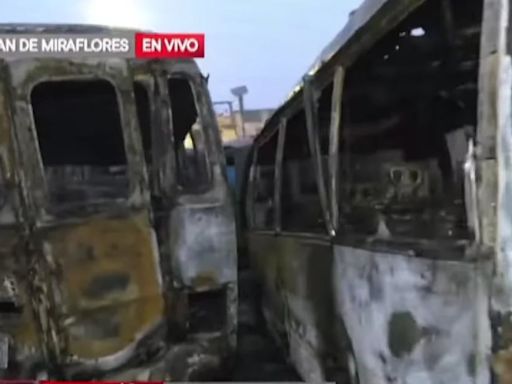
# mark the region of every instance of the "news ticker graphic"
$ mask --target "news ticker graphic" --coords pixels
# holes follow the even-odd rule
[[[205,34],[193,33],[142,33],[110,32],[112,33],[93,34],[0,34],[0,58],[26,58],[43,57],[66,58],[105,58],[109,57],[150,59],[161,58],[175,59],[184,58],[205,58]]]

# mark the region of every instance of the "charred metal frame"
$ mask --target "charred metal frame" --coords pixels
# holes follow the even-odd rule
[[[511,195],[512,149],[511,123],[512,56],[510,28],[511,14],[511,3],[505,0],[486,0],[482,36],[481,62],[478,136],[476,157],[477,193],[480,209],[480,225],[482,248],[494,250],[494,261],[495,275],[493,281],[492,299],[493,355],[492,363],[496,381],[502,383],[509,382],[512,378],[512,340],[509,335],[512,330],[512,271],[511,267],[512,253],[510,242],[512,236]]]
[[[276,128],[280,130],[283,120],[287,121],[302,108],[306,111],[309,143],[315,168],[320,170],[323,176],[324,171],[321,163],[316,115],[317,90],[322,89],[331,81],[337,81],[337,85],[333,87],[333,104],[337,97],[341,102],[343,90],[344,74],[347,68],[363,53],[411,12],[426,0],[366,0],[350,19],[347,25],[326,49],[322,53],[282,106],[275,111],[268,121],[262,133],[255,139],[254,148],[261,146]],[[317,174],[319,192],[326,222],[327,236],[335,236],[337,225],[333,218],[338,217],[338,211],[334,212],[334,206],[339,204],[332,193],[338,187],[340,180],[330,181],[325,186],[324,179]],[[339,132],[333,132],[336,124],[341,124],[341,109],[332,111],[330,137],[339,141]],[[247,195],[252,194],[253,182],[253,170],[249,176]],[[329,154],[336,153],[339,145],[330,141]],[[328,175],[334,175],[335,168],[330,159],[330,167],[327,171]],[[253,156],[251,170],[256,163],[257,149]],[[280,232],[280,223],[275,223],[273,231]],[[334,114],[338,114],[340,121],[336,123]],[[276,151],[276,159],[283,155]],[[266,230],[256,230],[261,233],[269,232]],[[274,196],[280,195],[280,190],[275,192]],[[381,27],[384,19],[386,27]],[[249,211],[246,203],[246,215]]]
[[[322,208],[327,231],[332,235],[334,234],[334,229],[329,208],[327,193],[324,175],[324,170],[321,158],[321,152],[318,134],[318,121],[317,112],[318,108],[317,101],[318,98],[315,94],[315,89],[309,77],[306,77],[304,81],[304,107],[306,115],[306,123],[308,138],[312,159],[314,166],[318,191]]]
[[[109,65],[103,66],[97,60],[70,60],[66,62],[63,60],[47,59],[39,63],[34,61],[20,60],[9,61],[8,65],[11,71],[12,85],[17,90],[16,99],[16,124],[20,129],[20,144],[38,148],[37,135],[34,129],[29,97],[34,85],[47,81],[80,80],[90,80],[97,79],[98,75],[115,86],[117,100],[119,107],[127,160],[127,165],[130,184],[130,194],[127,200],[129,206],[136,207],[147,206],[149,195],[143,191],[148,190],[146,173],[143,159],[139,155],[144,152],[140,146],[141,141],[139,132],[137,128],[135,110],[126,108],[126,106],[135,106],[128,75],[128,64],[123,60],[108,59]],[[41,215],[39,220],[46,221],[53,215],[48,212],[48,195],[41,156],[39,150],[35,153],[27,153],[19,150],[24,153],[26,163],[39,171],[29,174],[27,180],[36,198],[34,203]]]
[[[156,377],[167,380],[169,371],[183,374],[183,381],[208,374],[203,369],[214,369],[212,363],[225,365],[236,347],[237,309],[237,262],[234,214],[227,183],[221,140],[206,83],[193,61],[166,63],[156,61],[132,62],[125,60],[42,60],[9,60],[0,62],[0,158],[3,181],[9,185],[10,198],[18,211],[10,229],[4,226],[2,213],[0,240],[1,265],[11,285],[20,284],[25,305],[16,335],[10,333],[3,313],[0,329],[14,339],[15,354],[20,372],[0,371],[0,376],[18,375],[25,378],[37,378],[40,373],[55,378],[103,378],[129,380]],[[121,120],[130,189],[127,198],[98,202],[97,206],[83,208],[82,213],[49,210],[45,176],[31,109],[30,91],[37,82],[67,80],[107,80],[114,86]],[[207,191],[196,193],[181,192],[176,188],[172,127],[172,110],[167,90],[167,76],[186,76],[191,86],[203,132],[211,184]],[[86,297],[82,306],[68,301],[81,293],[80,274],[91,273],[93,277],[108,278],[109,268],[127,273],[119,279],[121,285],[132,284],[141,289],[142,306],[133,314],[133,286],[110,303],[108,288],[104,304],[117,306],[114,315],[128,313],[121,336],[100,338],[101,347],[88,345],[83,352],[75,339],[71,345],[70,329],[79,332],[103,323],[101,315],[84,320],[80,317],[94,300]],[[188,295],[222,290],[226,323],[218,330],[187,334],[186,328],[178,328],[186,323]],[[149,96],[151,125],[158,128],[158,137],[152,133],[152,186],[148,181],[133,89],[133,81],[141,82]],[[157,243],[150,189],[164,200],[168,215],[168,244]],[[0,26],[1,32],[108,32],[108,28],[75,26],[5,26]],[[194,217],[208,227],[193,241],[185,237],[185,226],[195,225]],[[79,262],[89,259],[103,259],[93,271],[80,271]],[[125,256],[124,263],[108,261],[116,249]],[[65,280],[69,271],[73,272],[76,284]],[[8,245],[4,237],[9,233],[13,240]],[[112,243],[108,230],[117,236]],[[85,354],[70,354],[73,348]],[[127,247],[124,238],[135,243]],[[143,260],[142,270],[136,260]],[[165,299],[172,304],[164,308]]]
[[[136,71],[140,76],[151,72],[155,77],[157,108],[152,111],[155,133],[154,140],[159,141],[160,157],[159,161],[163,162],[168,171],[158,175],[160,187],[165,206],[172,210],[170,227],[175,229],[171,237],[181,238],[180,233],[184,234],[187,223],[180,221],[180,215],[194,214],[194,209],[198,212],[212,210],[211,214],[204,214],[203,223],[196,228],[191,228],[196,235],[182,243],[171,242],[167,251],[171,256],[172,265],[168,266],[172,279],[168,288],[177,287],[187,292],[201,292],[226,286],[227,313],[226,336],[231,349],[236,348],[237,306],[237,290],[236,245],[234,221],[230,224],[218,221],[210,223],[207,217],[234,217],[233,209],[224,171],[225,159],[222,155],[220,135],[214,130],[207,127],[217,127],[208,93],[205,79],[201,76],[194,62],[182,62],[152,62],[139,65],[135,63]],[[169,186],[174,178],[176,165],[170,145],[161,148],[165,138],[169,137],[168,142],[173,143],[172,106],[167,90],[167,81],[174,78],[186,79],[190,83],[198,113],[198,118],[203,129],[204,141],[209,177],[209,188],[194,191],[180,190],[174,182],[174,188],[164,187]],[[206,258],[200,257],[201,249],[196,246],[202,244],[201,235],[210,243],[209,253],[203,253]],[[220,244],[233,244],[225,255],[216,254]],[[215,267],[222,265],[222,273],[214,273]]]
[[[339,205],[338,200],[339,182],[339,143],[341,134],[342,102],[345,71],[343,67],[339,66],[335,71],[332,94],[331,113],[331,118],[329,132],[329,179],[330,213],[332,218],[333,232],[336,233],[338,226]]]
[[[276,151],[276,158],[274,174],[274,186],[275,184],[274,193],[274,199],[275,203],[274,206],[275,228],[277,233],[280,233],[282,231],[281,210],[281,199],[282,177],[282,171],[283,157],[284,153],[283,150],[285,142],[286,132],[286,119],[281,119],[278,129],[278,141]]]
[[[278,145],[276,147],[276,163],[274,166],[274,184],[277,180],[280,183],[277,179],[277,174],[281,175],[281,166],[277,167],[278,154],[282,152],[282,150],[278,151],[279,147],[284,145],[284,132],[281,134],[281,128],[285,126],[286,119],[280,121],[279,126],[267,131],[262,135],[258,136],[259,140],[257,144],[253,144],[253,149],[249,169],[249,176],[247,180],[246,196],[251,198],[246,199],[244,206],[247,222],[250,227],[254,227],[255,220],[254,217],[254,206],[253,201],[256,178],[258,155],[258,151],[259,147],[265,144],[267,140],[271,140],[272,135],[277,134]],[[279,215],[279,222],[276,217],[277,207],[275,206],[272,208],[273,212],[273,219],[272,228],[258,228],[257,231],[261,233],[272,234],[277,234],[280,230],[281,223],[280,220],[280,212]],[[276,188],[274,188],[272,195],[274,206],[280,197]],[[282,157],[280,161],[282,164]]]
[[[415,290],[415,285],[399,287],[399,280],[408,281],[419,274],[432,277],[430,290],[449,293],[451,279],[460,280],[466,293],[457,304],[471,326],[475,344],[464,346],[468,359],[453,369],[458,375],[454,382],[507,383],[512,379],[512,252],[511,242],[512,234],[512,178],[512,118],[512,46],[510,42],[511,4],[506,0],[483,0],[483,12],[478,93],[478,117],[476,142],[470,144],[465,166],[467,215],[474,238],[464,258],[456,261],[444,261],[413,257],[384,242],[378,247],[354,247],[335,238],[338,223],[339,195],[339,146],[348,144],[349,137],[341,125],[341,106],[345,73],[364,52],[414,10],[428,0],[367,0],[351,18],[347,26],[323,52],[308,74],[271,118],[256,143],[261,143],[266,134],[280,126],[303,107],[307,115],[308,139],[318,175],[323,172],[318,149],[318,128],[315,114],[317,92],[333,81],[329,135],[329,163],[327,188],[322,177],[317,177],[317,189],[326,191],[326,197],[321,199],[323,208],[331,226],[326,229],[331,238],[331,247],[335,248],[333,265],[336,312],[346,326],[352,345],[349,357],[358,360],[359,379],[365,383],[392,382],[393,371],[376,373],[380,368],[372,370],[372,365],[379,366],[388,356],[384,354],[376,356],[365,346],[354,343],[354,338],[360,342],[370,328],[358,329],[362,309],[354,305],[347,296],[352,284],[359,284],[361,290],[367,289],[368,284],[380,285],[382,289],[395,285],[393,281],[385,282],[386,270],[392,275],[394,267],[404,272],[384,301],[408,300],[401,290]],[[270,286],[294,273],[307,273],[296,266],[302,258],[321,249],[309,242],[303,251],[293,240],[294,234],[278,241],[258,237],[253,241],[264,250],[253,249],[253,259],[262,276]],[[390,315],[389,327],[418,329],[414,317],[406,309]],[[441,1],[442,12],[449,44],[454,44],[453,22],[449,1]],[[459,336],[447,324],[436,330],[456,344]],[[418,383],[441,379],[440,372],[417,366],[433,376],[417,376]],[[316,367],[309,366],[300,372],[307,379],[322,380]],[[280,182],[276,177],[275,196],[280,209]],[[293,288],[279,286],[277,296],[286,295]],[[431,306],[437,314],[443,313],[432,296]],[[401,355],[403,346],[391,345],[392,352]],[[264,231],[250,229],[250,236],[265,235]],[[303,306],[310,305],[315,297],[303,299]],[[301,316],[316,316],[303,308]],[[293,304],[284,300],[282,311]],[[282,144],[275,158],[282,158]],[[307,235],[318,239],[318,245],[323,235]],[[446,276],[435,275],[442,270],[446,270]],[[285,320],[289,332],[292,326]],[[307,328],[312,325],[306,322],[302,325]],[[447,312],[445,316],[458,316]],[[279,256],[280,261],[271,261]],[[264,253],[273,252],[270,257]]]

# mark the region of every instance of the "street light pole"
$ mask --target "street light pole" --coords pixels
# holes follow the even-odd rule
[[[236,97],[238,98],[239,108],[240,117],[242,132],[242,137],[246,136],[245,128],[244,107],[244,95],[248,93],[248,90],[246,86],[241,86],[231,89],[231,93]]]

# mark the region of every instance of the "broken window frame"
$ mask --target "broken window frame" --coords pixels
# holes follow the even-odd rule
[[[388,13],[389,24],[384,27],[376,28],[372,21],[364,24],[364,29],[372,30],[369,36],[362,41],[359,37],[347,42],[346,46],[336,53],[337,60],[327,66],[316,70],[313,81],[317,89],[331,82],[338,84],[333,87],[333,94],[331,110],[331,120],[329,146],[329,159],[328,175],[326,179],[328,194],[328,211],[331,217],[332,229],[331,234],[336,233],[338,225],[340,198],[338,192],[340,184],[344,181],[339,179],[338,170],[341,165],[337,158],[340,145],[350,145],[348,135],[342,131],[341,112],[341,106],[337,105],[340,109],[336,111],[336,97],[341,102],[343,98],[344,80],[347,69],[363,54],[373,47],[374,43],[378,41],[401,21],[410,14],[422,4],[423,0],[413,0],[409,1],[392,1],[389,8],[381,13]],[[290,98],[278,119],[282,119],[291,115],[298,105],[296,94]],[[304,97],[307,86],[304,80],[302,92],[297,93]],[[373,4],[377,9],[381,2],[377,2]],[[280,229],[280,225],[276,225],[276,230]]]
[[[249,173],[246,206],[246,213],[250,229],[258,233],[269,232],[297,236],[324,236],[320,233],[311,233],[305,230],[291,231],[282,229],[282,203],[281,199],[283,171],[282,171],[287,123],[292,115],[304,109],[306,116],[306,139],[308,143],[315,172],[315,181],[324,218],[326,236],[334,236],[334,227],[331,219],[332,215],[331,211],[333,203],[329,196],[324,172],[331,174],[332,170],[325,170],[322,163],[318,130],[317,108],[318,110],[316,91],[313,84],[308,80],[308,90],[304,95],[302,103],[281,118],[278,124],[262,137],[254,145],[254,150]],[[255,226],[254,215],[254,200],[255,176],[258,158],[258,149],[263,145],[277,132],[278,135],[274,167],[274,183],[273,206],[274,224],[272,228],[260,228]]]
[[[271,129],[269,133],[265,135],[253,144],[253,150],[251,164],[249,170],[249,176],[247,182],[247,192],[246,205],[245,207],[247,220],[250,230],[261,233],[276,233],[279,231],[280,223],[278,223],[276,213],[281,209],[277,205],[276,196],[280,199],[279,194],[281,192],[276,189],[277,173],[280,172],[278,164],[279,146],[283,139],[280,137],[284,135],[284,131],[280,130],[278,126]],[[256,226],[255,219],[255,203],[256,175],[258,164],[258,156],[259,148],[269,142],[276,133],[278,135],[274,162],[273,192],[272,190],[273,208],[272,206],[273,216],[272,224],[269,228]]]
[[[174,174],[174,157],[172,148],[174,144],[172,132],[166,122],[168,117],[164,112],[167,107],[159,92],[158,79],[152,75],[148,75],[143,69],[143,74],[135,74],[133,82],[138,83],[144,88],[148,96],[150,119],[150,135],[151,143],[150,154],[151,162],[149,165],[145,159],[145,163],[152,194],[161,197],[170,197],[172,194],[168,187],[169,183],[173,178],[168,175]]]
[[[135,90],[135,85],[137,84],[142,87],[147,96],[149,110],[150,138],[149,157],[152,165],[155,159],[155,154],[153,150],[154,142],[155,141],[153,132],[153,128],[155,125],[155,113],[154,115],[153,110],[155,103],[155,87],[153,79],[151,76],[134,76],[133,82],[134,88],[134,97],[136,93]],[[149,175],[150,167],[147,160],[146,149],[144,147],[145,163],[148,169],[148,173]],[[140,127],[140,120],[138,119],[140,134],[141,132],[141,140],[143,135],[142,131],[142,127]],[[142,139],[143,145],[144,143]]]
[[[308,77],[305,81],[307,89],[303,94],[302,103],[295,108],[291,109],[285,116],[281,118],[279,126],[279,135],[277,148],[275,176],[276,177],[275,188],[275,202],[276,232],[288,236],[324,237],[333,234],[331,219],[331,215],[329,211],[325,176],[322,161],[318,131],[318,94],[316,87]],[[310,153],[310,158],[307,160],[312,162],[312,167],[314,171],[316,188],[322,213],[325,228],[325,232],[312,232],[306,229],[291,230],[282,228],[282,193],[284,153],[286,142],[286,133],[288,122],[293,116],[302,110],[305,112],[305,136]]]
[[[316,176],[317,189],[324,218],[325,227],[328,235],[333,236],[335,233],[329,206],[328,185],[322,160],[322,156],[319,136],[318,101],[320,93],[312,77],[308,75],[304,79],[303,103],[306,115],[306,123],[308,139]]]
[[[173,70],[165,76],[165,82],[160,82],[161,92],[166,94],[163,97],[167,99],[169,110],[169,126],[171,130],[174,162],[174,178],[177,191],[181,195],[201,195],[207,193],[213,189],[215,184],[213,169],[213,155],[211,149],[211,142],[208,125],[207,127],[208,118],[205,115],[205,108],[200,108],[207,103],[202,101],[205,99],[203,92],[203,88],[195,76],[184,70]],[[175,140],[172,113],[173,106],[168,89],[168,82],[172,79],[183,79],[187,81],[191,90],[197,113],[197,118],[201,127],[202,143],[202,147],[198,150],[203,152],[205,169],[206,180],[202,181],[200,186],[186,187],[180,185],[178,165],[176,157],[177,155],[175,144]]]
[[[25,164],[26,194],[37,210],[39,216],[51,221],[54,216],[76,216],[77,209],[92,213],[103,210],[108,207],[138,207],[147,206],[149,198],[146,170],[144,166],[144,157],[135,108],[132,80],[127,74],[128,70],[126,61],[118,59],[101,60],[104,66],[98,66],[98,60],[81,60],[41,59],[36,61],[25,58],[8,62],[11,79],[11,87],[17,90],[15,103],[16,107],[14,115],[19,151]],[[31,92],[37,84],[56,81],[90,81],[105,80],[112,85],[116,93],[126,158],[127,175],[129,186],[125,197],[68,203],[62,205],[51,203],[31,105]]]
[[[494,196],[496,175],[490,157],[496,152],[494,141],[496,137],[489,128],[489,122],[485,126],[482,121],[484,118],[489,119],[494,107],[490,105],[494,99],[490,96],[482,97],[483,87],[492,88],[489,83],[493,72],[487,67],[493,67],[480,58],[479,68],[478,106],[479,114],[476,127],[477,135],[475,142],[470,142],[467,154],[470,163],[465,163],[472,168],[465,170],[465,180],[464,193],[471,198],[466,203],[465,210],[469,227],[475,231],[475,237],[467,242],[482,245],[489,252],[494,245],[493,241],[496,228],[495,221],[497,213],[493,210],[481,210],[482,199],[486,199],[487,205],[496,206],[496,199],[489,196]],[[336,231],[339,224],[340,212],[340,196],[333,191],[339,191],[339,185],[344,181],[339,178],[340,161],[332,161],[332,157],[338,156],[342,144],[346,149],[350,144],[349,132],[344,132],[341,117],[341,109],[336,112],[334,98],[339,96],[339,101],[343,102],[344,79],[346,73],[350,68],[364,54],[373,48],[373,44],[381,39],[426,1],[412,1],[408,3],[404,1],[402,6],[395,6],[393,13],[393,21],[384,28],[379,28],[372,33],[369,39],[354,47],[348,45],[341,50],[346,50],[348,54],[343,55],[338,51],[339,59],[325,71],[320,71],[315,81],[319,84],[326,84],[330,81],[341,82],[333,87],[333,96],[331,110],[331,123],[329,144],[330,162],[329,183],[330,211],[333,216]],[[487,19],[482,19],[482,32],[487,24],[486,34],[481,37],[480,57],[496,49],[496,34],[498,34],[496,23],[498,4],[502,0],[482,0],[484,4],[484,17],[487,12]],[[476,176],[477,169],[485,166],[486,171],[479,174],[483,177],[479,180]],[[393,248],[399,249],[396,242],[382,240]],[[419,248],[425,247],[421,238],[417,238]],[[478,145],[478,136],[482,143],[479,150],[474,147]],[[482,222],[486,222],[493,227],[482,227]],[[343,161],[350,161],[348,154]],[[338,114],[339,122],[335,121]],[[452,243],[458,243],[455,238]],[[449,23],[450,19],[443,22]]]
[[[335,68],[331,101],[331,113],[329,131],[329,155],[328,167],[329,181],[328,185],[329,191],[329,209],[332,220],[332,227],[333,235],[336,235],[339,224],[339,193],[340,185],[339,168],[340,164],[339,151],[340,143],[345,144],[347,138],[342,129],[342,107],[345,73],[345,68],[340,65]]]

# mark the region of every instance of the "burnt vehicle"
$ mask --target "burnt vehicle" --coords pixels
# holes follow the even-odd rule
[[[133,62],[123,59],[19,59],[3,59],[0,63],[0,157],[2,205],[0,223],[1,274],[0,309],[0,370],[2,378],[36,378],[130,380],[183,380],[207,378],[228,362],[236,343],[237,273],[235,219],[228,187],[221,141],[205,79],[193,61],[153,62]],[[103,27],[60,25],[2,25],[1,33],[105,33],[112,30]]]
[[[304,379],[317,382],[327,379],[365,383],[510,383],[512,379],[512,346],[511,195],[511,37],[509,28],[510,2],[503,0],[367,0],[350,17],[346,26],[330,44],[255,140],[245,199],[250,259],[262,282],[262,307],[267,323]]]

